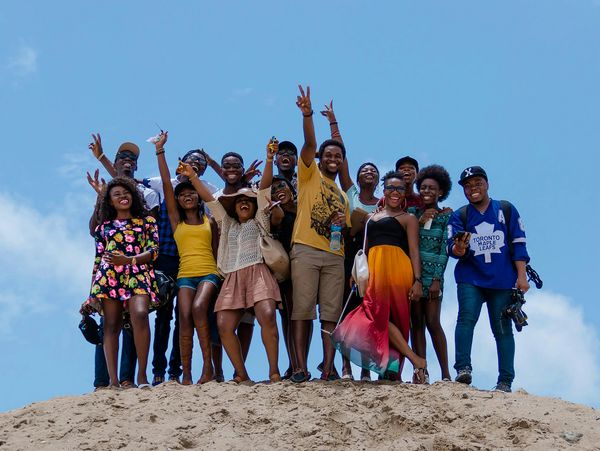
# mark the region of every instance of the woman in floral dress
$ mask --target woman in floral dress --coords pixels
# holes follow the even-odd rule
[[[138,360],[137,384],[140,388],[149,387],[146,372],[150,340],[148,313],[150,306],[154,307],[158,306],[157,287],[152,264],[158,254],[158,232],[154,218],[148,215],[142,199],[132,179],[117,177],[109,182],[100,198],[99,214],[100,220],[95,232],[96,253],[90,295],[81,308],[83,313],[97,312],[104,316],[104,349],[110,380],[110,386],[119,387],[117,373],[118,341],[123,323],[123,311],[127,310],[130,315]]]

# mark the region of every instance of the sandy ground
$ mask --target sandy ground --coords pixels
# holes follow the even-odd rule
[[[70,449],[93,450],[123,449],[127,450],[208,449],[244,450],[251,449],[364,449],[391,450],[528,449],[539,450],[562,449],[600,449],[600,412],[592,408],[555,399],[533,396],[521,391],[511,394],[483,391],[455,383],[437,383],[430,386],[417,386],[409,384],[313,381],[299,386],[290,383],[242,385],[227,383],[185,387],[171,382],[149,390],[105,390],[77,397],[65,397],[37,403],[0,415],[0,449]]]

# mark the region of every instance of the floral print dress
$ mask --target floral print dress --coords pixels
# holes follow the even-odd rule
[[[115,299],[123,302],[123,306],[127,310],[127,300],[136,295],[146,295],[150,297],[150,309],[158,307],[158,289],[152,264],[121,265],[117,266],[107,263],[103,258],[104,253],[117,251],[129,256],[137,255],[148,251],[152,252],[152,262],[158,257],[158,229],[154,218],[149,216],[144,219],[140,218],[106,221],[97,227],[95,234],[96,253],[92,277],[92,284],[89,298],[83,304],[80,311],[90,313],[98,312],[103,315],[102,300],[107,299]]]

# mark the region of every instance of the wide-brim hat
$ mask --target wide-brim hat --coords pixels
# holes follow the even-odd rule
[[[251,188],[244,187],[239,189],[236,193],[230,194],[224,194],[219,197],[218,200],[225,209],[230,216],[235,217],[235,206],[236,200],[240,197],[244,196],[253,199],[257,199],[258,195],[257,191]]]
[[[123,142],[119,147],[117,151],[117,156],[120,152],[125,151],[129,151],[133,153],[138,157],[139,157],[140,151],[139,147],[134,143],[130,142]]]

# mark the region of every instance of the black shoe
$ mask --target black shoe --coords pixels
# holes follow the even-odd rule
[[[503,381],[497,383],[493,390],[496,391],[501,391],[506,393],[510,393],[512,392],[510,383],[505,382],[501,382]]]
[[[297,371],[291,376],[289,380],[294,383],[301,383],[305,382],[309,380],[311,376],[309,372],[301,371]]]
[[[456,376],[455,381],[461,383],[469,385],[472,381],[472,370],[469,368],[462,368],[464,369],[458,370],[457,378]]]

